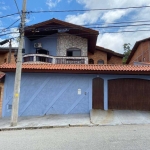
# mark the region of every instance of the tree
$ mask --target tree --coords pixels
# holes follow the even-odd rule
[[[130,46],[132,45],[130,43],[126,43],[123,45],[124,51],[123,64],[125,64],[131,52]]]

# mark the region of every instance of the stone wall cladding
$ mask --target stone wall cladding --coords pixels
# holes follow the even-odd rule
[[[150,41],[144,41],[146,42],[142,42],[138,47],[131,59],[129,63],[130,64],[134,64],[134,62],[150,62]]]
[[[68,34],[64,33],[60,33],[62,34],[58,34],[57,43],[57,56],[66,56],[66,53],[67,49],[72,48],[77,48],[81,50],[81,56],[87,56],[88,46],[87,48],[88,44],[88,40],[84,38],[81,38],[81,37]]]

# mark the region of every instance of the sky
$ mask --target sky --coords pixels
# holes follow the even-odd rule
[[[146,7],[138,9],[123,9],[109,10],[113,8],[137,7],[146,6],[150,6],[150,0],[131,0],[133,1],[127,0],[87,0],[27,0],[27,11],[43,11],[47,10],[51,11],[70,10],[91,10],[91,11],[79,11],[59,12],[37,13],[31,13],[27,14],[26,22],[26,26],[30,25],[44,21],[54,18],[80,25],[87,25],[86,27],[92,28],[100,32],[97,41],[97,45],[107,48],[119,53],[124,53],[123,44],[127,43],[131,43],[131,48],[134,46],[135,42],[146,38],[150,37],[150,7]],[[20,20],[13,25],[9,30],[3,30],[8,27],[13,23],[19,19],[19,14],[7,17],[0,18],[0,41],[4,40],[8,38],[16,37],[19,35],[16,33],[1,36],[8,32],[18,32],[18,28],[20,23]],[[18,12],[17,8],[15,4],[15,0],[0,0],[0,17]],[[20,12],[22,9],[22,4],[23,0],[16,0]],[[93,11],[91,9],[110,9],[108,10],[97,10]],[[14,39],[13,46],[17,46],[17,43]],[[137,32],[123,32],[125,31],[135,31]],[[146,31],[137,31],[138,30],[148,30]],[[129,23],[123,23],[127,21]],[[138,22],[143,21],[145,22]],[[120,27],[113,27],[118,26]]]

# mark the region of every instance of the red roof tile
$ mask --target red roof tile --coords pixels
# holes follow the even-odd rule
[[[65,70],[83,71],[115,71],[120,71],[127,72],[125,71],[136,72],[150,72],[150,65],[141,66],[135,65],[106,65],[90,64],[51,64],[47,63],[35,64],[24,63],[22,66],[22,69],[25,70],[61,70]],[[15,70],[16,66],[16,64],[5,64],[7,63],[0,65],[0,71]]]

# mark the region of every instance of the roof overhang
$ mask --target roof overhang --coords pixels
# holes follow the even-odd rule
[[[124,55],[113,51],[114,50],[107,49],[103,47],[97,46],[96,45],[96,50],[101,51],[107,53],[107,55],[109,58],[113,56],[116,56],[122,58],[124,57]]]
[[[53,19],[30,26],[29,26],[25,28],[25,36],[30,40],[34,40],[51,35],[61,33],[66,33],[88,39],[88,51],[91,51],[89,52],[94,53],[95,47],[96,47],[97,37],[99,34],[99,32],[95,30],[83,27],[84,26],[81,26],[73,24],[59,20],[55,19]]]
[[[44,73],[48,72],[53,73],[66,73],[83,74],[112,74],[125,75],[123,74],[130,75],[128,74],[137,75],[150,75],[150,64],[149,66],[145,65],[147,66],[122,65],[106,65],[82,64],[50,64],[46,63],[38,64],[29,64],[24,63],[22,66],[22,72],[33,72],[31,73],[37,72]],[[0,71],[7,72],[15,72],[16,68],[16,64],[2,64],[4,65],[0,65]]]

